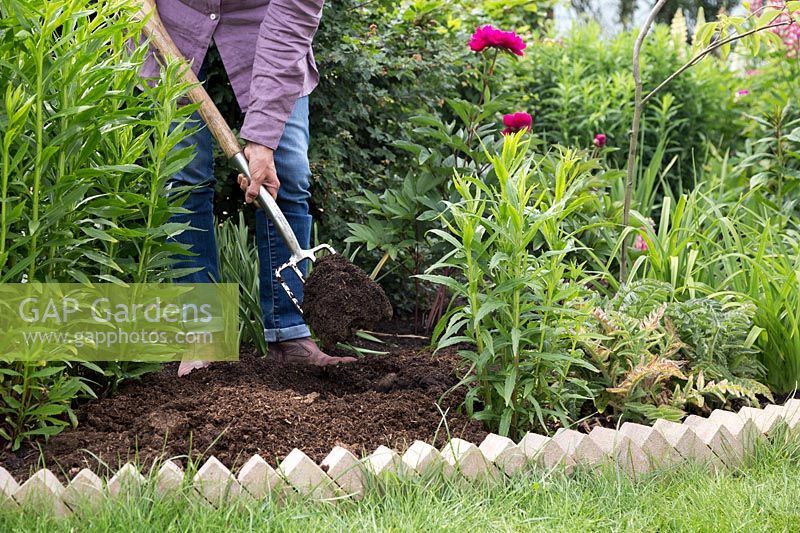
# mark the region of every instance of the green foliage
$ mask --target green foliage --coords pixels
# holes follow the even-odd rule
[[[720,301],[708,298],[696,298],[683,302],[678,302],[668,307],[666,315],[674,325],[679,336],[687,345],[684,351],[692,366],[701,370],[707,377],[719,380],[723,379],[764,380],[765,371],[755,356],[759,353],[753,346],[755,340],[762,330],[752,325],[755,308],[752,304],[739,305],[735,302],[727,306]],[[769,396],[769,391],[759,393]]]
[[[751,116],[753,130],[745,145],[744,150],[737,154],[735,172],[731,179],[747,180],[750,188],[760,188],[779,206],[783,207],[787,212],[800,213],[800,206],[797,201],[800,184],[800,113],[790,102],[782,107],[764,110],[764,116]]]
[[[0,6],[0,228],[0,282],[155,282],[168,280],[172,254],[184,249],[167,239],[185,229],[183,224],[167,223],[170,216],[180,210],[165,194],[165,179],[188,162],[189,152],[171,150],[188,132],[183,123],[193,108],[177,109],[176,102],[187,88],[172,81],[178,77],[175,64],[167,69],[158,87],[137,90],[140,80],[137,73],[146,49],[129,50],[128,38],[135,37],[141,25],[133,20],[134,5],[119,1],[97,3],[89,0],[44,3],[27,0],[9,0]],[[76,368],[62,364],[16,363],[2,366],[3,437],[17,447],[23,436],[54,434],[64,426],[71,399],[92,394],[82,373],[103,381],[112,390],[120,380],[152,368],[129,362]]]
[[[351,220],[349,241],[374,249],[391,258],[390,266],[402,273],[416,273],[441,253],[440,242],[427,231],[443,200],[454,200],[451,179],[454,169],[474,168],[485,172],[481,144],[490,147],[497,142],[498,120],[501,114],[525,109],[534,115],[533,129],[538,142],[568,146],[590,146],[595,133],[606,133],[609,144],[599,153],[610,168],[621,168],[624,164],[626,140],[632,114],[633,82],[628,70],[634,35],[625,33],[611,40],[603,39],[597,26],[574,27],[564,39],[526,35],[526,56],[512,63],[498,62],[487,85],[493,90],[483,99],[485,71],[466,48],[468,36],[461,34],[460,54],[453,54],[453,65],[463,72],[451,75],[462,80],[459,93],[441,91],[443,106],[433,107],[420,99],[421,107],[431,111],[411,117],[393,145],[403,151],[390,164],[390,173],[374,191],[365,191],[356,201],[365,208],[366,221]],[[707,139],[722,147],[734,142],[738,124],[734,109],[733,75],[713,59],[675,81],[647,110],[639,158],[640,162],[634,204],[642,213],[650,213],[661,197],[665,188],[678,191],[693,183],[695,152]],[[685,43],[676,44],[668,28],[658,28],[654,40],[645,47],[645,79],[654,84],[676,69],[687,52]],[[624,194],[622,183],[609,174],[610,196],[603,198],[599,225],[620,221],[619,208]],[[598,228],[593,236],[584,236],[586,246],[596,251],[595,263],[606,264],[614,236]],[[473,110],[478,101],[485,101],[476,114]]]
[[[543,171],[542,159],[564,157],[558,155],[535,157],[529,152],[530,143],[517,134],[506,138],[500,154],[488,154],[492,172],[483,178],[466,175],[457,175],[453,183],[462,200],[449,204],[444,223],[448,231],[434,230],[450,247],[444,259],[432,267],[432,271],[444,269],[449,275],[427,274],[420,278],[449,287],[458,302],[437,327],[439,349],[467,341],[471,348],[458,351],[469,366],[462,380],[467,389],[466,410],[503,435],[517,436],[534,427],[547,429],[554,421],[567,425],[589,392],[584,380],[575,378],[570,370],[579,366],[593,372],[594,367],[585,361],[576,347],[577,341],[570,333],[585,320],[590,309],[580,267],[567,259],[568,250],[553,245],[564,240],[561,221],[587,201],[590,192],[575,188],[563,189],[563,197],[554,203],[543,202],[557,177]],[[551,247],[534,253],[530,252],[541,238]]]
[[[590,380],[595,390],[594,402],[598,412],[607,412],[632,420],[682,419],[689,409],[696,410],[727,406],[733,400],[742,400],[758,406],[758,395],[772,399],[770,391],[763,383],[764,369],[757,362],[752,344],[760,330],[752,325],[753,306],[724,306],[717,300],[700,298],[682,302],[674,300],[674,290],[669,284],[652,280],[639,280],[625,286],[603,306],[593,310],[594,322],[589,322],[588,331],[580,331],[582,347],[602,377]]]
[[[562,38],[547,34],[530,49],[507,83],[510,89],[517,88],[524,104],[536,117],[535,130],[546,142],[572,146],[589,146],[596,133],[606,133],[610,149],[605,154],[611,168],[624,168],[627,154],[627,139],[632,119],[634,86],[631,70],[631,59],[635,33],[624,32],[612,38],[604,38],[598,25],[576,26]],[[654,159],[659,148],[664,142],[663,165],[675,159],[674,166],[665,178],[673,189],[692,185],[695,151],[707,141],[723,147],[736,142],[739,124],[733,111],[735,92],[734,74],[716,60],[708,58],[675,80],[662,94],[660,103],[646,108],[643,120],[640,161],[645,169]],[[681,66],[685,52],[683,45],[676,44],[667,26],[657,26],[647,40],[642,53],[642,77],[645,89],[652,88]]]
[[[367,250],[377,249],[406,275],[421,273],[441,252],[441,241],[430,230],[438,226],[436,220],[445,210],[446,202],[456,198],[452,178],[454,172],[479,176],[485,174],[490,164],[484,148],[498,145],[500,135],[493,122],[494,116],[508,106],[507,98],[492,96],[490,82],[491,72],[499,69],[504,62],[497,52],[480,56],[480,65],[475,68],[483,74],[469,82],[474,89],[474,101],[461,98],[446,99],[446,107],[453,119],[445,123],[440,115],[429,113],[412,116],[408,123],[414,126],[412,140],[397,140],[394,146],[413,156],[414,166],[397,187],[387,189],[380,194],[367,191],[353,200],[368,209],[366,223],[349,223],[351,234],[346,242],[365,246]],[[416,294],[415,311],[419,310],[420,302]]]
[[[227,219],[216,226],[216,240],[219,252],[218,257],[220,273],[220,282],[225,283],[236,283],[240,289],[239,312],[240,327],[239,332],[239,344],[247,343],[255,346],[259,353],[266,354],[267,345],[264,335],[264,328],[259,296],[259,258],[255,237],[249,232],[243,212],[239,212],[238,224],[232,219]]]
[[[72,401],[78,397],[95,397],[94,393],[86,380],[70,373],[67,365],[57,365],[41,363],[26,363],[18,362],[0,367],[0,393],[2,397],[0,404],[0,436],[13,450],[17,450],[25,439],[40,437],[46,438],[58,433],[70,424],[77,425],[77,420],[72,410]]]
[[[642,319],[614,307],[613,302],[607,311],[596,307],[592,314],[596,320],[595,332],[580,331],[584,339],[580,344],[590,361],[597,367],[602,377],[592,379],[592,386],[597,388],[594,394],[594,403],[598,412],[602,413],[610,410],[612,414],[619,415],[624,412],[628,418],[649,417],[653,415],[673,420],[681,418],[684,414],[681,409],[669,403],[669,387],[674,380],[687,379],[682,369],[685,362],[674,357],[681,348],[682,343],[669,324],[662,321],[665,310],[664,303]]]
[[[762,219],[758,226],[745,226],[743,247],[736,252],[736,260],[727,262],[725,266],[732,287],[747,297],[757,306],[755,322],[764,332],[758,337],[756,345],[760,350],[760,360],[767,369],[768,382],[773,390],[780,393],[788,393],[797,389],[800,384],[800,283],[797,274],[800,269],[800,233],[794,220],[782,226],[776,217]]]
[[[731,379],[731,374],[738,377],[760,379],[761,371],[754,364],[756,359],[767,369],[766,381],[774,392],[787,393],[795,389],[800,381],[800,318],[797,311],[800,300],[800,287],[796,276],[800,243],[796,219],[786,209],[793,201],[787,198],[781,205],[774,202],[781,194],[763,184],[753,189],[738,187],[732,179],[712,185],[704,184],[674,203],[670,197],[665,198],[657,231],[644,223],[639,231],[647,250],[634,252],[629,279],[645,278],[667,282],[674,287],[676,299],[687,302],[704,295],[712,296],[729,306],[750,305],[755,328],[748,335],[729,338],[722,328],[706,340],[710,346],[739,346],[738,352],[729,352],[721,359],[703,349],[697,356],[708,363],[707,371],[719,379]],[[684,327],[682,337],[698,338],[707,334],[697,329],[695,312],[703,314],[709,311],[686,307],[687,316],[674,318]],[[738,176],[741,170],[737,165],[727,176]]]

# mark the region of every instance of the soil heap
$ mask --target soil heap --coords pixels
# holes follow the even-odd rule
[[[364,272],[340,254],[331,254],[316,262],[304,288],[304,301],[302,305],[305,321],[326,347],[333,347],[336,343],[348,341],[358,329],[371,329],[392,317],[392,307],[383,289]]]

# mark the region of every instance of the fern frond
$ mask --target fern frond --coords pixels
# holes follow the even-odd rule
[[[612,333],[618,329],[609,316],[602,308],[596,307],[591,313],[594,318],[598,320],[603,327],[606,333]]]
[[[649,315],[652,311],[664,303],[672,301],[674,291],[670,283],[649,279],[635,281],[622,287],[610,302],[611,308],[632,317],[641,317]]]
[[[617,394],[629,394],[632,389],[638,384],[647,379],[650,385],[654,385],[672,378],[676,378],[684,380],[687,378],[681,370],[681,366],[686,362],[682,361],[675,361],[658,356],[654,356],[649,361],[645,362],[644,356],[637,365],[628,372],[624,380],[619,386],[605,389],[609,392]]]
[[[666,303],[663,304],[653,311],[646,318],[640,322],[640,328],[647,331],[651,330],[655,330],[660,324],[665,312],[667,307]]]
[[[627,402],[624,408],[641,415],[648,420],[653,421],[660,419],[664,419],[674,422],[680,422],[687,414],[684,410],[674,406],[665,404],[656,406],[648,404],[644,404],[639,402]]]

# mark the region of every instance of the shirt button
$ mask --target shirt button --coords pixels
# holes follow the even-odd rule
[[[215,20],[217,19],[217,15],[213,13],[209,15],[209,16],[211,20]]]

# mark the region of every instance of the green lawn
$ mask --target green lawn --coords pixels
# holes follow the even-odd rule
[[[800,531],[800,446],[796,440],[780,437],[777,443],[761,446],[750,463],[741,469],[714,475],[686,466],[655,474],[635,484],[609,471],[599,474],[579,473],[569,478],[560,475],[530,474],[512,479],[500,486],[471,486],[465,483],[446,483],[436,479],[421,481],[387,481],[360,503],[345,502],[336,506],[294,502],[281,506],[266,504],[241,504],[217,510],[186,499],[167,501],[145,496],[137,502],[109,502],[97,513],[84,519],[74,517],[64,520],[6,512],[0,515],[0,531],[237,531],[241,530],[278,531],[453,531],[461,533],[469,531],[715,531]]]

